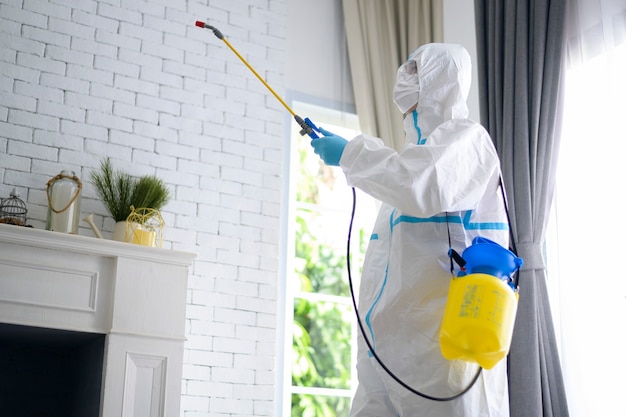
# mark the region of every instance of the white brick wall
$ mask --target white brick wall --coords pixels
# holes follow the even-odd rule
[[[15,186],[27,204],[30,226],[44,230],[47,211],[45,183],[63,169],[73,169],[85,184],[82,199],[82,217],[92,212],[105,237],[110,237],[114,225],[88,181],[90,172],[108,155],[115,166],[136,175],[155,174],[167,183],[174,197],[162,212],[166,222],[164,248],[197,253],[189,281],[186,343],[181,416],[274,416],[276,334],[281,154],[284,110],[239,59],[210,31],[194,27],[195,20],[209,20],[281,95],[285,87],[287,2],[283,0],[245,1],[217,0],[0,0],[0,197],[6,198]],[[94,236],[86,224],[81,222],[80,235]]]

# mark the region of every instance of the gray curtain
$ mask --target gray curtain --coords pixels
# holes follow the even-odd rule
[[[546,274],[542,251],[552,198],[554,192],[556,163],[559,144],[560,115],[566,42],[565,35],[567,0],[475,0],[481,121],[491,134],[501,159],[511,218],[513,238],[517,245],[518,254],[525,262],[519,276],[520,296],[515,328],[509,358],[509,384],[511,417],[546,416],[565,417],[569,415],[546,287]]]
[[[396,78],[397,69],[419,45],[431,42],[441,42],[443,38],[443,9],[442,2],[438,0],[343,0],[343,8],[349,57],[356,109],[359,116],[360,131],[381,138],[389,146],[400,150],[404,143],[404,133],[402,125],[402,117],[392,100],[392,91]]]

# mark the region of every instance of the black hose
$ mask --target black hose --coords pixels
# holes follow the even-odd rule
[[[389,376],[391,376],[396,382],[409,391],[419,396],[433,401],[444,402],[453,400],[460,397],[469,391],[474,385],[478,379],[482,371],[480,366],[477,372],[470,384],[464,390],[457,394],[449,397],[436,397],[420,392],[407,384],[388,368],[377,354],[367,336],[358,311],[357,303],[352,279],[350,263],[351,257],[350,252],[352,228],[356,209],[356,192],[354,187],[352,187],[353,202],[350,220],[347,243],[347,268],[350,290],[353,304],[360,331],[372,355]]]

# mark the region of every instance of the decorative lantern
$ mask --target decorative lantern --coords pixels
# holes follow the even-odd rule
[[[22,226],[26,226],[27,213],[27,209],[24,201],[19,198],[19,193],[15,187],[10,194],[10,198],[0,199],[0,223]]]
[[[77,234],[80,214],[80,195],[82,187],[82,183],[73,171],[61,171],[61,173],[49,180],[47,184],[47,194],[49,206],[47,224],[47,230],[55,231],[65,233]]]
[[[162,247],[162,234],[165,224],[159,210],[148,208],[135,208],[131,206],[131,212],[126,221],[126,242],[153,247]]]

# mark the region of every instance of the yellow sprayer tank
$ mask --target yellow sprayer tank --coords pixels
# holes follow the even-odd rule
[[[508,354],[515,321],[518,299],[517,286],[513,285],[511,277],[521,266],[523,262],[511,252],[496,243],[483,238],[476,238],[471,246],[464,251],[462,257],[467,263],[466,273],[451,280],[447,302],[440,330],[440,343],[442,355],[448,360],[457,359],[478,363],[483,369],[490,369]]]

